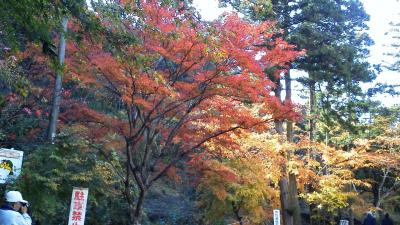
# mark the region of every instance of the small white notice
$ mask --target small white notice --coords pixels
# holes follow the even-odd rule
[[[84,188],[74,187],[73,189],[70,208],[69,220],[68,225],[84,225],[86,209],[88,193],[88,188]]]
[[[21,172],[23,156],[23,152],[12,149],[10,149],[0,148],[0,184],[2,184],[6,183],[15,179],[19,176]]]
[[[273,211],[273,215],[274,225],[280,225],[280,210],[278,209],[274,209]]]
[[[349,221],[347,220],[340,220],[340,225],[349,225]]]

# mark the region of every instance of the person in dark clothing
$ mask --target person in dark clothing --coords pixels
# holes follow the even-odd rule
[[[388,213],[386,213],[384,218],[381,223],[381,225],[394,225],[393,220],[390,218]]]
[[[363,225],[377,225],[376,220],[373,216],[371,212],[368,212],[366,217],[363,222]]]

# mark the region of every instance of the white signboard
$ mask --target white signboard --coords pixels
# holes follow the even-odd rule
[[[11,181],[17,178],[21,172],[23,156],[23,152],[12,149],[10,149],[0,148],[0,184],[3,184],[9,181]]]
[[[340,220],[340,225],[349,225],[349,221],[347,220]]]
[[[74,187],[73,190],[72,194],[70,210],[69,219],[68,225],[84,225],[85,216],[86,208],[88,193],[88,188],[82,188]]]
[[[273,209],[273,215],[274,225],[280,225],[280,211],[279,209],[275,209],[274,211]]]

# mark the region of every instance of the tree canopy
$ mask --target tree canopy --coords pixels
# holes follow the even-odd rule
[[[90,224],[264,224],[272,221],[272,209],[281,208],[283,223],[288,225],[336,223],[340,219],[361,220],[364,212],[373,209],[379,215],[383,208],[398,217],[396,198],[399,192],[399,174],[398,107],[387,108],[369,97],[382,91],[384,87],[366,90],[360,85],[374,80],[377,74],[367,60],[368,48],[373,42],[366,33],[368,17],[360,1],[305,0],[293,1],[221,1],[222,5],[230,5],[236,10],[224,14],[214,21],[203,21],[191,1],[126,0],[122,1],[0,1],[0,38],[0,148],[16,148],[25,152],[22,176],[1,186],[2,190],[19,189],[32,204],[32,216],[37,224],[54,224],[67,222],[70,191],[77,186],[90,188],[86,220]],[[298,78],[303,93],[308,93],[308,106],[292,101],[293,69],[306,71],[307,77]],[[55,119],[57,138],[48,140],[49,122]],[[59,106],[60,114],[51,120],[53,105]],[[65,60],[59,58],[65,46]],[[65,32],[61,22],[68,21]]]

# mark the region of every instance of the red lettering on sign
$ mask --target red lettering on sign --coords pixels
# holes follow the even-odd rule
[[[82,212],[78,211],[73,211],[72,216],[72,220],[75,221],[81,221],[82,219]]]
[[[74,201],[73,211],[74,210],[82,210],[83,208],[83,202],[81,201]]]
[[[84,193],[81,191],[76,191],[74,195],[74,200],[78,200],[79,201],[84,200]]]

